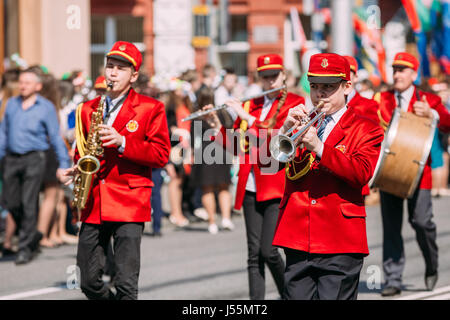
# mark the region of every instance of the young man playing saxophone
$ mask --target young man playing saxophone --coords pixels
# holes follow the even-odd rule
[[[81,279],[80,284],[82,290],[89,299],[138,299],[138,281],[140,266],[140,245],[144,222],[150,221],[151,213],[150,199],[152,186],[151,168],[163,167],[167,163],[170,149],[170,143],[164,105],[157,100],[137,94],[130,86],[138,79],[138,71],[142,61],[142,55],[132,43],[120,41],[115,43],[106,56],[105,76],[107,83],[111,83],[112,87],[106,100],[103,123],[98,126],[104,152],[100,158],[100,170],[95,174],[85,207],[81,212],[80,219],[83,223],[80,231],[77,258],[77,264],[80,269]],[[115,295],[102,280],[106,249],[111,236],[114,240],[115,286]],[[80,106],[79,125],[84,136],[88,136],[92,114],[99,106],[100,96]],[[66,171],[67,184],[72,183],[72,178],[77,172],[77,165]],[[74,162],[81,158],[78,142]]]

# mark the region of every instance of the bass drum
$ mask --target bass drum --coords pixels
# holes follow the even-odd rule
[[[413,194],[420,180],[431,149],[437,122],[435,118],[431,119],[418,116],[411,112],[403,112],[397,108],[394,112],[387,130],[382,144],[379,158],[372,178],[369,183],[370,188],[378,188],[383,191],[397,196],[403,198],[410,198]]]

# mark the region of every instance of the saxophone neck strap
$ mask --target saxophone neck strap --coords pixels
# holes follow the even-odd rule
[[[113,105],[112,100],[108,95],[105,100],[106,106],[105,114],[104,119],[104,123],[107,123],[112,113],[118,109],[124,102],[128,96],[131,89],[126,93],[126,94],[122,96],[122,98]]]

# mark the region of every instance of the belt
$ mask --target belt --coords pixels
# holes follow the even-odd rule
[[[18,153],[10,152],[7,153],[8,156],[17,157],[22,157],[30,155],[35,153],[42,152],[44,151],[30,151],[28,152],[27,152],[23,154]]]

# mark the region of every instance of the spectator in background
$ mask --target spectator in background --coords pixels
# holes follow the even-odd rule
[[[204,208],[206,209],[209,224],[208,231],[212,234],[218,234],[218,227],[215,221],[216,209],[216,192],[218,198],[220,210],[222,217],[221,225],[223,229],[234,230],[234,225],[231,220],[231,196],[229,190],[231,179],[230,172],[231,166],[230,156],[227,162],[227,153],[222,150],[224,157],[217,154],[213,155],[215,160],[212,164],[211,159],[204,159],[211,154],[205,152],[210,144],[215,143],[212,141],[204,141],[205,132],[211,128],[206,121],[198,120],[193,120],[191,128],[191,146],[194,151],[194,162],[191,175],[191,186],[194,188],[200,188],[202,192],[201,200]],[[213,105],[214,100],[214,90],[204,85],[199,91],[197,96],[199,106]],[[215,161],[220,159],[221,163]],[[195,160],[200,155],[200,159]],[[205,164],[205,160],[210,164]]]
[[[194,109],[198,109],[204,107],[203,101],[198,101],[203,97],[200,97],[205,90],[212,91],[213,97],[212,95],[213,101],[207,103],[214,103],[214,90],[217,85],[216,81],[218,76],[216,70],[214,66],[210,64],[206,64],[202,70],[202,83],[199,89],[195,92],[197,101],[196,106]],[[197,186],[196,181],[195,180],[189,185],[193,186],[193,200],[195,209],[193,210],[193,214],[197,217],[205,221],[210,220],[209,215],[205,208],[202,205],[202,191],[201,186]],[[193,145],[194,139],[203,138],[201,137],[193,137],[193,126],[191,126],[191,146]],[[192,172],[191,179],[195,179],[199,174],[197,171],[196,173]],[[198,169],[193,164],[193,171]]]
[[[214,104],[217,106],[224,104],[227,101],[235,97],[233,92],[237,84],[237,76],[233,70],[231,69],[224,69],[225,75],[224,73],[223,79],[221,83],[217,89],[216,88],[214,96],[215,94]]]
[[[224,73],[223,79],[220,86],[215,90],[214,97],[214,102],[215,106],[220,106],[230,99],[237,98],[234,92],[237,85],[237,76],[232,69],[224,69],[225,75]],[[227,108],[226,111],[217,113],[221,122],[225,128],[231,128],[237,118],[237,115],[232,108]]]
[[[190,218],[196,211],[201,210],[202,205],[201,202],[201,190],[189,188],[191,176],[190,174],[191,166],[190,162],[184,164],[186,174],[183,181],[182,188],[182,209],[186,212]],[[198,103],[196,94],[202,85],[198,72],[192,69],[186,71],[181,74],[180,78],[183,82],[182,89],[183,94],[189,98],[184,101],[189,107],[190,112],[198,107]],[[187,140],[187,134],[182,143],[184,146],[182,150],[186,154],[190,148],[190,143],[184,144]],[[190,135],[190,122],[186,123],[181,123],[178,128],[187,129]],[[184,115],[181,116],[180,120],[188,115],[188,112]],[[174,154],[177,150],[175,147]]]
[[[450,189],[448,189],[449,173],[449,143],[450,135],[447,133],[443,133],[436,129],[435,135],[431,150],[432,183],[432,197],[450,196]],[[432,84],[432,89],[438,94],[447,110],[450,112],[450,89],[447,82]]]
[[[184,85],[184,93],[189,99],[191,107],[194,108],[197,102],[195,92],[199,90],[202,84],[199,78],[198,72],[195,70],[191,69],[191,70],[184,71],[180,77],[181,80],[185,82]]]
[[[374,94],[373,86],[372,82],[368,79],[363,79],[357,84],[353,84],[356,85],[358,87],[360,95],[365,98],[369,99],[373,99],[372,98]]]
[[[261,93],[262,91],[262,86],[261,81],[258,75],[258,72],[256,71],[255,70],[252,74],[252,81],[250,85],[247,88],[245,92],[245,96],[247,97],[254,96]]]
[[[20,72],[19,85],[20,96],[14,97],[9,100],[6,107],[5,116],[0,127],[0,159],[5,158],[4,185],[2,196],[5,206],[12,214],[19,230],[19,250],[16,260],[16,264],[24,264],[30,262],[39,247],[39,242],[42,238],[42,234],[36,228],[38,209],[38,196],[46,164],[45,153],[51,145],[55,150],[58,156],[59,166],[56,175],[62,178],[63,168],[68,168],[70,164],[65,145],[59,133],[58,116],[52,103],[38,94],[42,87],[42,81],[37,73],[31,69]]]
[[[63,191],[56,176],[56,171],[59,166],[57,157],[54,150],[51,146],[46,152],[46,165],[42,182],[41,191],[43,191],[43,198],[39,210],[37,228],[39,232],[43,235],[40,245],[44,247],[51,248],[63,244],[63,241],[54,233],[51,235],[53,236],[50,240],[50,231],[52,227],[57,225],[57,219],[56,208],[59,197],[59,193]],[[42,80],[42,87],[39,93],[43,97],[50,101],[58,115],[61,108],[60,99],[60,94],[57,81],[51,74],[42,73],[40,76]],[[37,72],[41,68],[37,67],[36,72]]]
[[[20,71],[19,69],[11,69],[6,71],[2,75],[1,81],[0,102],[0,124],[3,120],[4,116],[7,102],[10,98],[19,94],[19,88],[18,83],[19,79]],[[14,254],[12,246],[12,239],[16,230],[16,224],[11,213],[6,210],[0,213],[1,215],[6,214],[5,219],[5,233],[3,241],[2,255],[4,256]],[[3,160],[0,163],[0,170],[1,180],[3,183]],[[0,219],[4,219],[2,215]],[[3,203],[1,206],[3,207]]]
[[[217,72],[214,66],[210,64],[207,64],[203,67],[202,72],[202,82],[200,87],[196,92],[197,99],[200,91],[202,89],[206,87],[208,88],[215,89],[217,85],[216,81],[217,77]]]
[[[152,180],[154,184],[152,188],[151,198],[152,216],[152,231],[151,236],[158,237],[162,236],[161,229],[161,221],[164,214],[162,207],[161,190],[164,181],[162,174],[163,168],[152,168]],[[159,93],[157,89],[151,84],[150,79],[147,75],[141,73],[138,78],[137,83],[135,89],[138,93],[157,99],[159,98]]]
[[[171,141],[171,149],[169,163],[164,167],[170,179],[168,186],[170,209],[169,221],[173,224],[179,227],[184,227],[189,224],[189,220],[184,216],[182,207],[183,195],[183,185],[187,175],[189,168],[184,166],[183,159],[179,159],[179,151],[189,148],[190,125],[190,121],[182,122],[182,119],[192,112],[191,106],[189,98],[183,94],[182,82],[178,82],[177,88],[169,93],[168,102],[166,106],[166,110],[167,118]]]

